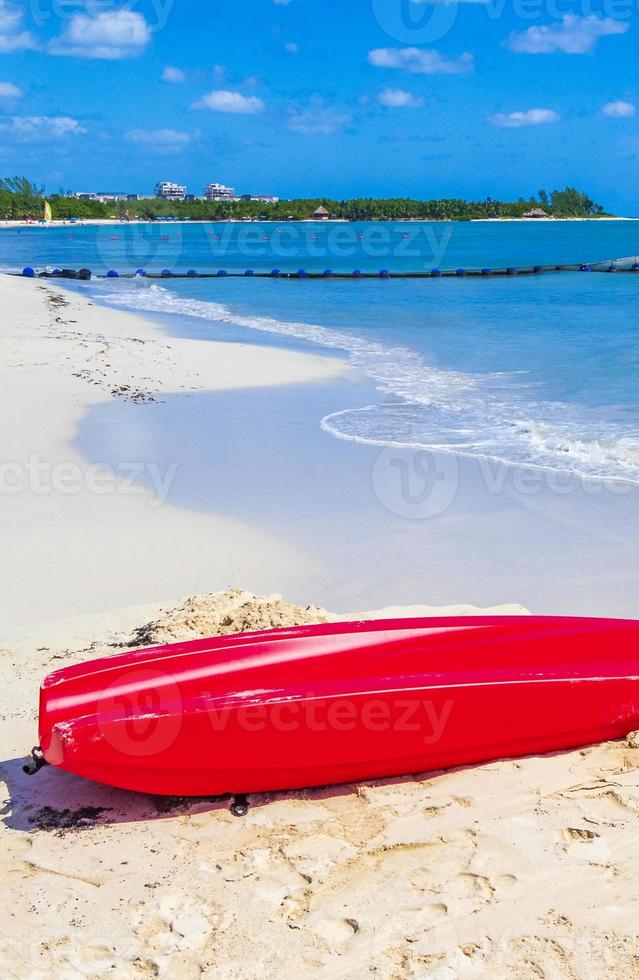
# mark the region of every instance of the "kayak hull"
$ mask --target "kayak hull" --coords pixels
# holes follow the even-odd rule
[[[403,775],[569,748],[622,736],[639,725],[639,623],[634,621],[535,617],[468,617],[333,624],[234,635],[135,651],[63,669],[44,679],[40,697],[40,742],[46,762],[81,776],[116,787],[156,794],[202,796],[289,789]]]

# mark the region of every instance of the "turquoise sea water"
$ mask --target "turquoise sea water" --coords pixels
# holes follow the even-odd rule
[[[597,221],[581,222],[487,222],[297,223],[242,223],[238,224],[182,223],[115,224],[99,226],[73,225],[51,228],[36,226],[19,229],[0,229],[0,265],[4,267],[85,266],[100,274],[111,268],[130,273],[141,267],[149,271],[198,269],[205,272],[223,268],[242,272],[248,269],[294,271],[298,269],[343,271],[366,270],[416,271],[433,268],[490,267],[601,261],[639,253],[639,221]]]
[[[328,281],[229,279],[167,281],[95,280],[87,288],[101,302],[178,317],[224,340],[240,331],[242,338],[342,351],[375,382],[379,396],[372,404],[328,414],[320,424],[337,438],[366,443],[420,446],[600,477],[639,481],[639,341],[637,323],[638,274],[563,273],[514,279]],[[345,224],[164,225],[43,228],[0,231],[0,267],[87,266],[96,271],[116,270],[257,269],[409,270],[597,261],[639,253],[639,223],[615,222]]]

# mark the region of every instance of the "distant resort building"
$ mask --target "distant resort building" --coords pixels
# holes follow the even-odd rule
[[[172,201],[183,201],[187,195],[187,186],[167,181],[162,181],[155,184],[155,197]]]
[[[230,200],[234,201],[238,200],[236,193],[234,188],[220,183],[208,183],[204,189],[204,196],[207,201],[219,201]]]
[[[541,208],[534,208],[523,215],[524,218],[529,219],[546,219],[550,217],[546,211]]]
[[[274,204],[279,202],[279,197],[271,195],[261,195],[243,194],[240,199],[244,202],[257,202]]]
[[[78,200],[83,201],[93,201],[102,203],[123,201],[140,199],[140,195],[128,194],[121,192],[77,192],[72,195]]]
[[[240,198],[234,187],[217,182],[211,182],[205,185],[202,198],[187,192],[187,186],[170,181],[159,181],[155,186],[153,195],[134,194],[121,192],[74,192],[73,196],[79,201],[96,202],[102,203],[113,202],[140,201],[157,199],[176,202],[202,201],[217,202],[258,202],[268,204],[276,204],[280,200],[278,196],[263,194],[243,194]]]
[[[330,214],[328,210],[324,207],[320,205],[313,213],[313,220],[329,220]]]

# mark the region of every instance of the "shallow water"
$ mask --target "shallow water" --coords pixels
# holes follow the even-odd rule
[[[370,385],[343,382],[163,397],[163,402],[138,405],[115,400],[96,407],[81,421],[76,443],[88,461],[117,470],[123,460],[134,461],[143,478],[155,468],[172,476],[164,503],[197,512],[231,517],[280,541],[305,560],[278,569],[277,578],[256,583],[238,556],[219,581],[211,576],[201,590],[241,585],[280,592],[302,604],[312,601],[342,613],[394,604],[450,604],[465,600],[484,606],[515,600],[537,613],[636,617],[639,580],[639,487],[626,483],[585,480],[563,473],[507,466],[440,453],[354,444],[334,439],[317,425],[321,416],[341,405],[352,406],[371,397]],[[156,486],[147,478],[147,493],[156,500]]]
[[[259,342],[265,334],[343,352],[376,383],[378,394],[370,404],[331,413],[321,420],[325,430],[340,438],[379,445],[389,444],[459,452],[465,455],[551,468],[587,476],[639,480],[639,345],[634,312],[639,281],[628,275],[609,276],[569,273],[524,280],[403,281],[383,282],[288,283],[232,281],[217,289],[209,282],[176,281],[167,287],[142,281],[101,284],[97,293],[104,301],[136,309],[177,314],[207,321],[213,338],[233,325],[249,329]]]

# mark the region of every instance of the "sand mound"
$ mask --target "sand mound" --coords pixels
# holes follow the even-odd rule
[[[280,595],[275,594],[267,597],[257,596],[248,591],[237,588],[225,592],[192,597],[176,608],[163,613],[160,617],[137,628],[127,646],[154,645],[218,635],[226,635],[240,632],[328,622],[328,616],[325,610],[311,605],[305,608],[285,602]]]

